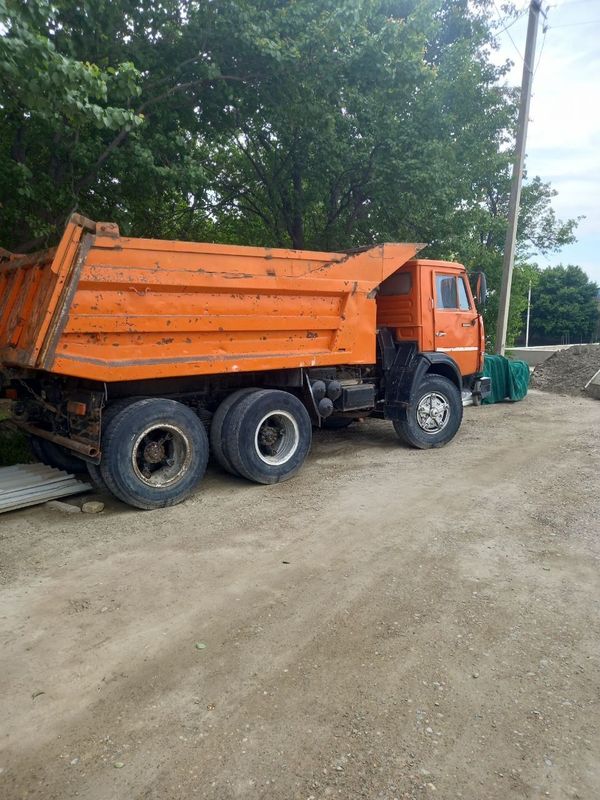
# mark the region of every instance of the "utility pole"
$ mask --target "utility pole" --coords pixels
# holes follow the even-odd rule
[[[541,0],[531,0],[530,4],[518,118],[515,157],[513,167],[508,216],[508,227],[505,241],[502,278],[496,334],[496,353],[504,355],[505,350],[516,239],[527,134],[538,24],[541,7]]]
[[[529,347],[529,340],[530,318],[531,302],[532,280],[529,281],[528,296],[527,312],[526,325],[526,330],[525,347]]]

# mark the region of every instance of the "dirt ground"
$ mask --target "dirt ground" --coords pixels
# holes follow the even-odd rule
[[[255,486],[213,470],[193,499],[173,509],[139,513],[109,499],[102,515],[67,515],[42,507],[0,516],[1,590],[0,798],[166,800],[190,798],[290,800],[428,798],[598,798],[600,794],[600,403],[534,392],[523,403],[466,409],[463,429],[451,445],[439,451],[415,452],[397,444],[390,425],[372,420],[345,431],[316,433],[312,455],[300,476],[278,487]]]

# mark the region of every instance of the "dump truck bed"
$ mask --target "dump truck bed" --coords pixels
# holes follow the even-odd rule
[[[341,364],[374,364],[376,355],[376,309],[374,290],[423,246],[416,244],[385,244],[350,253],[329,253],[131,238],[121,236],[115,224],[94,222],[73,214],[57,248],[26,257],[0,251],[0,365],[32,368],[65,375],[105,382]]]

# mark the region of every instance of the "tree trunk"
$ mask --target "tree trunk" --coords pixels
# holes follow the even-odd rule
[[[303,202],[302,178],[298,163],[294,163],[292,171],[293,199],[292,197],[292,218],[289,232],[292,240],[292,247],[295,249],[304,249]]]

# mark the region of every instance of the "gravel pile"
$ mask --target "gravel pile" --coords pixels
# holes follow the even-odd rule
[[[543,391],[576,396],[582,395],[584,386],[600,368],[600,345],[576,345],[566,349],[558,351],[545,361],[535,368],[531,381],[531,387]]]

